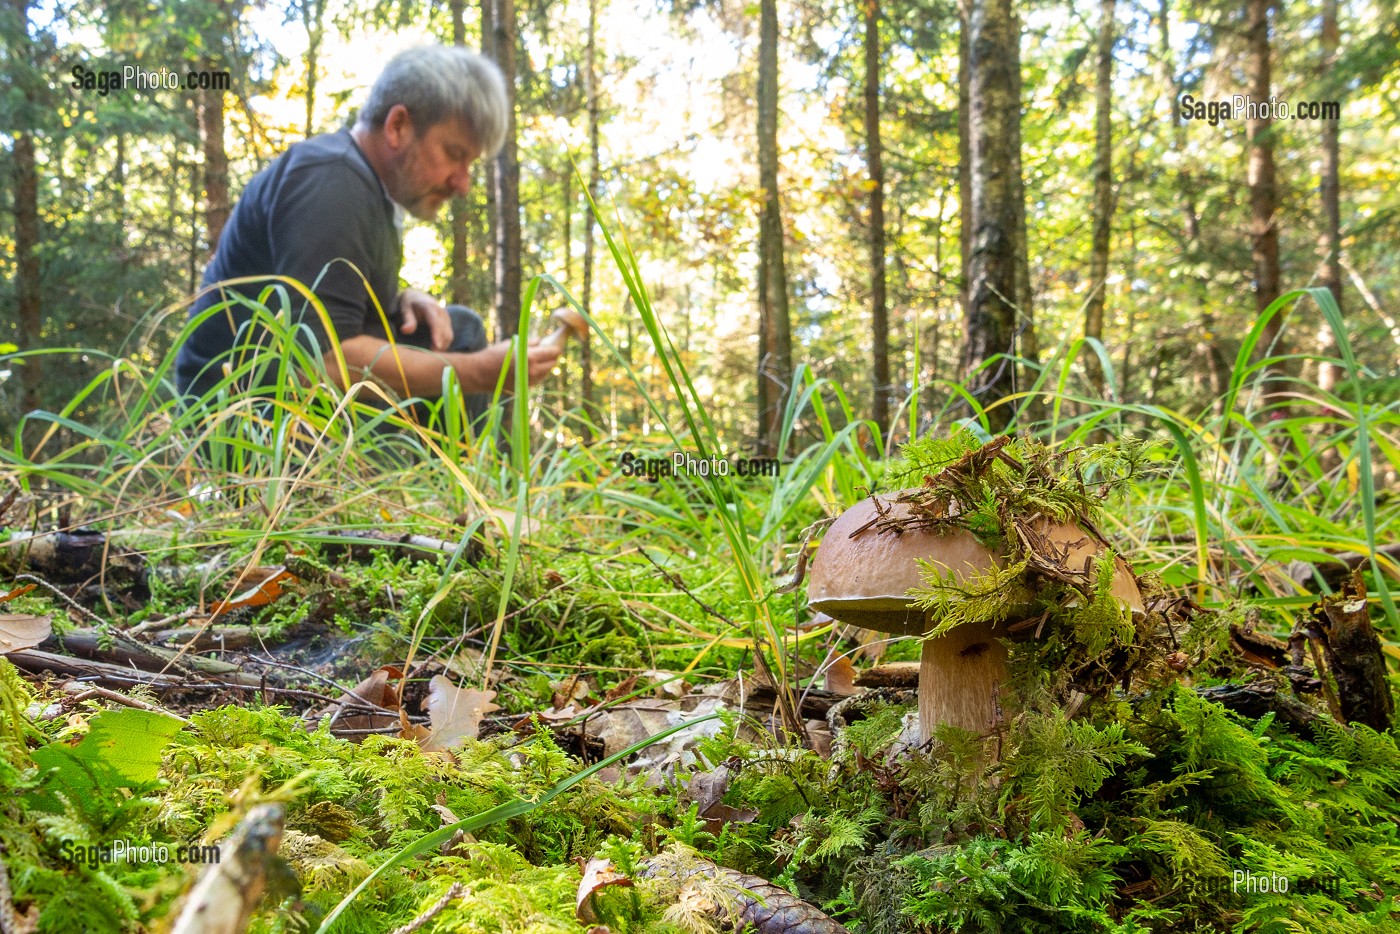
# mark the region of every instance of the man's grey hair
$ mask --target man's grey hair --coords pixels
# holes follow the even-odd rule
[[[508,122],[508,102],[503,76],[494,62],[461,46],[436,45],[411,48],[395,56],[376,80],[358,117],[358,122],[376,131],[382,128],[391,109],[400,103],[405,106],[417,132],[421,133],[440,122],[454,117],[462,120],[487,158],[494,156],[504,143]]]

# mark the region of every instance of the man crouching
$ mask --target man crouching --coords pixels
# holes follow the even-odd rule
[[[508,105],[502,75],[491,61],[460,47],[429,46],[407,50],[394,58],[375,82],[353,128],[296,143],[249,182],[226,224],[203,278],[204,287],[247,277],[257,280],[208,290],[191,306],[191,318],[230,298],[236,299],[201,322],[179,349],[176,370],[178,388],[189,405],[210,392],[225,378],[225,365],[239,366],[235,354],[267,340],[266,334],[240,333],[254,315],[232,292],[255,300],[275,276],[291,277],[309,286],[324,305],[349,372],[342,372],[319,315],[291,291],[301,343],[320,351],[328,378],[343,388],[369,374],[401,395],[434,399],[442,393],[444,370],[451,368],[465,393],[472,416],[480,415],[510,358],[508,341],[488,345],[480,316],[461,306],[446,307],[418,289],[399,290],[404,214],[431,220],[451,197],[468,192],[472,164],[499,151],[507,129]],[[529,383],[538,384],[555,368],[560,350],[554,346],[528,347]],[[376,304],[386,312],[396,347],[392,347]]]

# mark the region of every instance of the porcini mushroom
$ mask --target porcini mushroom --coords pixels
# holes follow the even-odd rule
[[[582,341],[586,341],[588,336],[588,326],[582,315],[573,309],[567,307],[554,311],[549,320],[558,324],[557,329],[541,340],[541,345],[553,346],[562,350],[567,339],[570,334]]]
[[[950,585],[959,586],[1007,566],[1006,555],[985,546],[969,531],[955,527],[933,527],[917,520],[904,498],[915,490],[866,498],[842,514],[827,531],[815,555],[808,582],[809,606],[847,624],[893,634],[926,635],[941,621],[915,605],[909,591],[928,585],[920,561],[926,562]],[[921,741],[928,741],[937,725],[947,724],[984,734],[997,720],[997,689],[1006,678],[1006,648],[1000,640],[1009,633],[992,619],[966,621],[938,637],[923,640],[918,689]],[[1095,561],[1105,546],[1077,525],[1038,518],[1027,524],[1027,534],[1060,566],[1092,578]],[[1113,596],[1138,613],[1142,611],[1141,596],[1129,567],[1117,558],[1112,590]],[[1014,610],[1004,624],[1017,620],[1016,608],[1030,611],[1034,594],[1023,578],[1006,597]]]

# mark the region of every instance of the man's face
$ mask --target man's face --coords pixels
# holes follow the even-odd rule
[[[392,198],[409,213],[421,219],[433,219],[450,197],[465,194],[469,188],[471,166],[480,153],[470,133],[460,120],[449,118],[418,133],[404,112],[404,125],[392,128],[391,139],[392,152],[386,185]],[[395,118],[392,111],[389,123]]]

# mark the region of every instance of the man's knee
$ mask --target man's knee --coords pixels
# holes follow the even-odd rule
[[[455,352],[472,352],[484,349],[488,343],[484,324],[479,314],[472,309],[465,306],[453,304],[446,306],[450,316],[454,336],[448,351]]]

